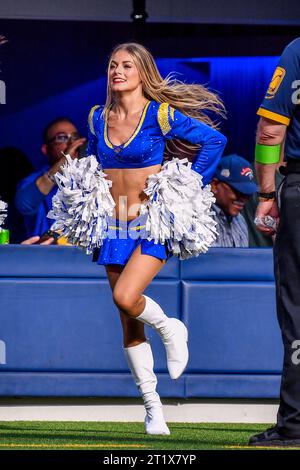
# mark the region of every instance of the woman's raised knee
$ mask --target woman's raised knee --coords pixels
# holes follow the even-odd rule
[[[136,306],[139,299],[138,296],[133,295],[132,293],[125,289],[115,288],[113,292],[113,300],[116,306],[122,311],[127,314],[130,314],[131,311],[135,309]]]

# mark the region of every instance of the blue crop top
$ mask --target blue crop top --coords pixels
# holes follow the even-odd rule
[[[202,175],[204,185],[210,182],[212,178],[227,141],[226,137],[218,131],[195,119],[186,116],[166,103],[161,104],[154,101],[148,101],[145,106],[136,129],[128,140],[120,146],[113,145],[109,140],[107,126],[107,120],[108,110],[103,117],[103,106],[94,106],[90,112],[88,122],[88,132],[89,136],[87,154],[96,156],[103,170],[114,168],[141,168],[157,164],[162,164],[163,160],[165,144],[168,139],[183,139],[193,144],[201,145],[201,149],[197,153],[192,164],[192,169]]]

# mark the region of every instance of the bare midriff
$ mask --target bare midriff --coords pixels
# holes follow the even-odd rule
[[[161,168],[160,164],[154,165],[142,168],[126,169],[102,169],[107,176],[107,179],[112,180],[112,186],[110,189],[111,194],[116,204],[115,209],[114,217],[122,221],[135,219],[139,214],[141,204],[146,201],[148,197],[144,192],[144,190],[147,185],[147,180],[148,176],[159,172]]]

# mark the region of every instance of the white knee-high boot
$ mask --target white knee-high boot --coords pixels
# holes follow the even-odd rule
[[[176,379],[180,377],[187,365],[189,356],[187,344],[188,336],[187,328],[185,326],[183,322],[175,318],[170,318],[166,316],[160,306],[152,299],[144,294],[146,302],[144,310],[136,319],[155,329],[161,337],[166,350],[168,370],[171,378]]]
[[[142,396],[146,410],[145,425],[146,434],[169,435],[170,432],[164,418],[160,398],[156,390],[157,379],[153,370],[154,362],[151,347],[148,342],[144,342],[136,346],[124,348],[125,355],[136,384]]]

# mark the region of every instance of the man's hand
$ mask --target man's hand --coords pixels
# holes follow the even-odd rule
[[[271,216],[276,222],[276,226],[278,225],[279,221],[279,213],[278,209],[277,202],[273,200],[269,201],[260,202],[259,204],[258,204],[256,212],[256,217],[254,218],[262,219],[262,220],[267,216]],[[274,229],[261,224],[257,224],[256,226],[258,230],[262,232],[266,235],[270,235],[270,236],[275,234],[275,230]]]
[[[78,148],[86,142],[86,138],[84,138],[82,137],[69,144],[66,148],[63,153],[65,154],[69,154],[73,159],[78,157]]]
[[[66,157],[63,155],[70,155],[72,159],[76,158],[78,155],[78,148],[86,142],[86,138],[80,138],[70,143],[61,153],[62,155],[60,159],[55,162],[55,164],[50,167],[49,171],[37,178],[36,184],[40,192],[46,195],[52,190],[55,184],[55,180],[52,178],[56,173],[61,172],[61,168],[66,162]]]
[[[62,157],[49,169],[49,174],[53,175],[58,172],[60,172],[62,166],[66,161],[66,159],[64,155],[70,155],[72,159],[73,159],[77,158],[78,154],[78,148],[85,143],[86,139],[87,138],[80,138],[69,144],[62,153]]]
[[[40,238],[40,236],[33,236],[21,242],[21,244],[25,245],[29,245],[36,244],[39,242]],[[49,238],[38,244],[43,245],[50,245],[54,242],[54,238],[52,237]]]

